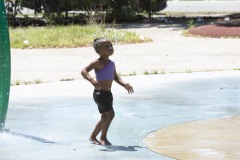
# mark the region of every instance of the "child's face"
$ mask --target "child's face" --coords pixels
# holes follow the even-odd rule
[[[100,55],[105,56],[103,55],[107,56],[111,56],[114,52],[114,51],[111,41],[105,41],[103,42],[102,43],[100,49],[99,47],[100,51]]]

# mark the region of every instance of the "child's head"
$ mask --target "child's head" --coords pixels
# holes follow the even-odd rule
[[[112,44],[110,40],[105,38],[98,38],[94,39],[94,41],[93,46],[95,50],[99,55],[102,54],[103,51],[107,51],[105,50],[103,50],[107,47],[109,51],[113,53],[113,49]]]

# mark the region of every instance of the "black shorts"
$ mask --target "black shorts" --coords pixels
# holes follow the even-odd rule
[[[113,97],[111,91],[97,90],[95,89],[93,93],[93,98],[96,103],[98,106],[99,111],[101,114],[105,112],[109,111],[113,109]]]

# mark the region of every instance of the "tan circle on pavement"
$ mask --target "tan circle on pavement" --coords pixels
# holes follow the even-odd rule
[[[180,160],[240,160],[240,116],[235,116],[233,117],[225,117],[221,118],[213,119],[202,120],[184,123],[160,129],[158,131],[148,134],[144,141],[145,145],[151,150],[160,154]]]

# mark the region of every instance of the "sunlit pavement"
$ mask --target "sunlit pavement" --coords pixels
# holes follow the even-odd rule
[[[141,23],[137,24],[128,24],[120,26],[120,28],[127,29],[145,37],[149,37],[153,39],[153,42],[149,43],[145,43],[122,45],[114,44],[115,54],[109,58],[116,62],[117,72],[123,75],[127,75],[135,73],[138,75],[142,75],[145,71],[152,72],[156,71],[160,73],[192,72],[199,71],[226,71],[240,68],[240,48],[239,50],[240,39],[228,38],[207,38],[187,37],[181,36],[185,26],[178,24],[158,24]],[[99,58],[92,47],[83,47],[81,48],[44,49],[12,49],[12,83],[16,85],[16,82],[29,83],[35,83],[36,80],[45,82],[65,80],[66,79],[83,79],[80,73],[82,68],[89,64],[93,60]]]
[[[144,138],[150,133],[161,128],[168,128],[168,126],[181,125],[185,122],[210,119],[221,117],[238,115],[240,112],[240,93],[239,89],[240,85],[240,71],[231,71],[227,72],[212,72],[171,74],[140,76],[123,77],[124,80],[131,83],[135,89],[134,95],[128,95],[126,91],[115,83],[113,87],[114,99],[114,106],[116,114],[115,118],[110,128],[108,136],[113,145],[111,146],[99,146],[91,144],[88,140],[90,134],[100,116],[92,99],[92,87],[87,81],[81,80],[66,82],[62,82],[44,83],[36,85],[30,85],[12,86],[11,90],[10,105],[7,117],[6,129],[7,128],[16,135],[7,134],[9,133],[0,134],[0,160],[20,160],[35,159],[33,160],[71,159],[81,160],[90,159],[127,159],[132,160],[136,159],[171,160],[168,157],[151,151],[144,142]],[[208,155],[208,160],[215,156],[207,146],[202,146],[198,151],[203,155]],[[203,137],[209,131],[207,129],[197,135]],[[189,126],[190,131],[198,127],[198,124]],[[170,130],[169,135],[181,133],[181,132]],[[226,142],[226,147],[230,147],[231,143]],[[180,144],[177,148],[182,148]],[[155,141],[161,141],[160,138]],[[238,139],[235,143],[239,143]]]
[[[239,140],[240,124],[240,116],[226,117],[221,117],[212,119],[202,120],[184,123],[175,125],[161,129],[148,135],[144,141],[147,146],[152,150],[158,153],[178,159],[186,160],[199,159],[217,160],[221,159],[228,160],[236,160],[240,158],[240,154],[239,150],[240,146]]]
[[[167,1],[168,7],[161,12],[193,12],[191,13],[198,12],[219,12],[217,13],[226,12],[239,12],[240,2],[239,0],[212,0],[194,1],[182,1],[175,0],[171,1]]]

